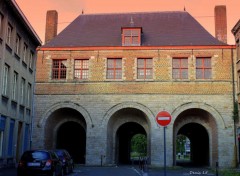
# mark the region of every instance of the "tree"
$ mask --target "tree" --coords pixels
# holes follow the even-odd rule
[[[137,134],[133,136],[131,140],[131,148],[132,152],[136,152],[142,155],[146,155],[147,153],[147,140],[146,135],[141,134]]]
[[[178,135],[177,138],[176,152],[179,153],[183,154],[185,151],[185,146],[184,148],[186,140],[186,136],[182,135]]]

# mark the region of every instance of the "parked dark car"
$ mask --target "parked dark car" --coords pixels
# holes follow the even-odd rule
[[[71,173],[72,171],[73,173],[74,164],[73,160],[71,156],[68,152],[67,150],[63,149],[57,149],[53,151],[58,155],[58,156],[61,160],[63,164],[64,173],[67,174]]]
[[[29,151],[25,151],[22,156],[18,164],[17,169],[17,176],[25,176],[36,175],[55,176],[63,176],[63,166],[61,161],[58,157],[53,151],[43,150],[31,150]]]

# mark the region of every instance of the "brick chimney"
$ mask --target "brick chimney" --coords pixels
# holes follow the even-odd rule
[[[215,6],[215,10],[214,8],[215,14],[215,37],[219,40],[225,43],[227,43],[227,23],[226,6],[224,5],[218,5],[220,6]]]
[[[47,43],[54,38],[57,34],[57,28],[58,18],[58,14],[56,10],[49,10],[48,12],[47,10],[46,19],[46,23],[45,38],[45,43]]]

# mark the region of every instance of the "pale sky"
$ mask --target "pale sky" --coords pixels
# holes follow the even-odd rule
[[[217,5],[226,5],[227,9],[227,20],[228,44],[235,44],[234,37],[231,30],[240,18],[240,13],[239,9],[240,5],[240,0],[15,0],[41,39],[44,44],[45,34],[46,14],[47,10],[58,10],[58,34],[78,16],[82,13],[82,10],[84,10],[84,14],[101,13],[108,13],[131,12],[138,12],[173,11],[183,11],[184,7],[188,13],[194,17],[204,28],[214,36],[215,36],[214,18],[214,7]]]

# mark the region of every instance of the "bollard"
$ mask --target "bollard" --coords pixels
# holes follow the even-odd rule
[[[216,176],[218,176],[218,166],[219,168],[218,162],[216,162]]]

